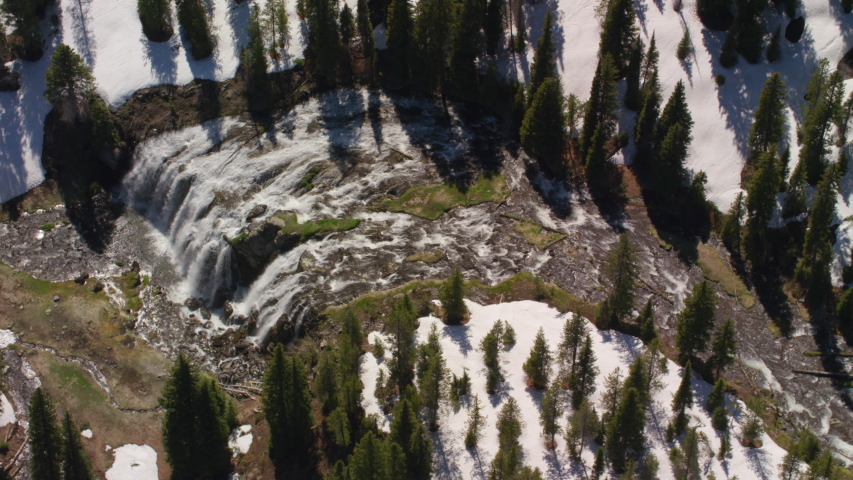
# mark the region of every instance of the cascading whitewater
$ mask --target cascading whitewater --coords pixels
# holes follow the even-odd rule
[[[258,222],[278,212],[295,213],[299,222],[329,218],[358,218],[364,220],[356,229],[309,240],[273,258],[250,284],[240,283],[233,300],[235,315],[258,316],[256,340],[263,340],[273,325],[284,318],[298,327],[309,306],[303,296],[316,291],[325,295],[328,302],[346,301],[359,294],[414,279],[445,275],[447,267],[403,262],[410,254],[441,246],[450,258],[467,258],[483,279],[497,281],[526,267],[534,271],[549,255],[507,250],[505,240],[489,242],[495,232],[488,205],[473,207],[430,221],[402,214],[373,211],[368,206],[386,193],[435,180],[436,169],[452,175],[455,167],[464,165],[474,142],[497,132],[497,121],[486,116],[467,124],[455,115],[447,117],[438,103],[422,99],[392,98],[367,90],[339,90],[322,95],[291,110],[268,131],[236,118],[225,118],[150,139],[137,149],[134,166],[123,183],[128,204],[142,214],[161,237],[182,284],[175,286],[174,301],[193,296],[212,302],[218,291],[238,285],[234,252],[230,243],[249,223],[248,216],[259,205],[267,206],[266,212],[251,221]],[[307,192],[299,186],[308,173],[322,168],[325,178],[321,186]],[[301,268],[305,257],[325,268]]]

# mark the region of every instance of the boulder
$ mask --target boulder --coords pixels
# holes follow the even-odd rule
[[[222,318],[223,320],[227,320],[232,315],[234,310],[232,305],[229,301],[225,301],[223,305],[223,314]]]
[[[94,293],[98,293],[104,290],[105,286],[102,282],[96,282],[94,286],[93,285],[92,290]]]
[[[268,206],[263,204],[259,204],[254,206],[248,215],[246,220],[251,220],[264,214],[267,210]]]
[[[185,301],[184,305],[191,311],[195,311],[202,307],[204,305],[203,304],[201,300],[196,298],[190,297]]]
[[[791,20],[785,30],[785,37],[789,42],[793,43],[797,43],[801,38],[804,31],[805,25],[805,20],[803,16],[800,16]]]
[[[74,278],[74,282],[80,285],[83,285],[89,277],[88,273],[84,272]]]

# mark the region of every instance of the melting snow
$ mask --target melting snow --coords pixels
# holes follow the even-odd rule
[[[0,412],[0,427],[2,427],[16,422],[16,417],[13,405],[11,403],[8,399],[5,394],[0,393],[0,405],[2,405],[2,412]]]
[[[86,429],[81,432],[81,434],[82,436],[88,439],[90,439],[93,437],[93,433],[91,429]]]
[[[114,449],[115,460],[113,465],[106,473],[106,480],[159,480],[157,462],[157,454],[155,450],[148,445],[142,445],[128,444]],[[111,448],[107,446],[108,452]]]
[[[437,324],[448,368],[459,377],[467,370],[471,378],[473,392],[479,395],[486,421],[485,435],[475,452],[464,449],[468,402],[465,398],[458,412],[445,404],[439,418],[440,429],[434,438],[440,442],[444,454],[436,457],[435,466],[437,478],[480,478],[497,450],[497,436],[494,425],[499,411],[508,395],[518,400],[525,427],[519,442],[523,447],[525,464],[540,468],[547,478],[564,478],[577,468],[568,458],[564,437],[557,435],[558,447],[555,451],[545,449],[539,421],[538,405],[544,393],[527,388],[522,368],[539,327],[543,328],[552,352],[556,349],[567,316],[541,303],[526,301],[484,306],[466,300],[472,319],[466,326],[446,326],[434,317],[424,317],[416,334],[418,342],[425,342],[432,324]],[[761,449],[748,449],[733,441],[733,457],[722,463],[715,458],[705,458],[706,473],[713,473],[718,478],[775,478],[776,469],[786,452],[765,435]],[[664,440],[664,432],[672,414],[670,407],[671,399],[680,382],[681,368],[669,361],[669,372],[662,379],[665,387],[654,395],[646,427],[647,445],[661,462],[660,475],[663,480],[673,478],[668,456],[669,445]],[[604,378],[618,366],[625,374],[634,358],[644,350],[644,344],[634,337],[611,331],[599,331],[589,322],[600,375],[597,380],[597,390],[590,399],[597,403],[602,399]],[[477,345],[498,318],[510,323],[516,331],[517,343],[500,354],[502,372],[506,379],[498,394],[490,396],[485,393],[486,371]],[[696,405],[688,411],[692,425],[698,425],[708,439],[715,454],[719,448],[720,438],[710,425],[710,417],[703,407],[712,387],[694,375],[693,386]],[[362,359],[361,378],[364,384],[363,405],[368,413],[379,413],[379,407],[374,394],[375,378],[379,368],[384,368],[384,363],[367,353]],[[738,438],[742,411],[746,407],[730,396],[729,401],[735,412],[733,416],[733,440]],[[587,465],[591,465],[594,455],[586,447],[583,456]],[[384,417],[380,415],[384,429],[389,428]],[[372,333],[370,338],[384,338],[381,334]],[[559,422],[564,427],[566,420],[565,415]]]
[[[253,434],[251,433],[252,427],[251,425],[244,425],[232,431],[229,441],[229,446],[232,450],[235,456],[238,454],[246,454],[250,449],[253,439]]]
[[[17,334],[10,330],[6,329],[0,329],[0,348],[6,348],[17,341]]]

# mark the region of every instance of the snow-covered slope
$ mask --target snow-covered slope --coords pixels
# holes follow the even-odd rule
[[[489,463],[498,450],[496,424],[499,411],[508,397],[514,397],[519,404],[525,426],[519,443],[523,447],[525,464],[540,468],[546,478],[585,478],[583,466],[570,460],[562,434],[557,436],[557,450],[546,450],[539,423],[539,406],[543,393],[527,387],[522,367],[532,347],[537,330],[542,327],[552,352],[556,351],[566,316],[542,303],[527,301],[484,306],[466,300],[472,319],[466,326],[446,326],[434,317],[422,318],[417,334],[417,342],[425,342],[432,324],[437,324],[441,337],[441,344],[451,373],[461,376],[466,369],[471,378],[473,392],[479,396],[486,419],[485,435],[475,450],[465,450],[464,441],[468,413],[466,401],[458,411],[445,404],[439,418],[440,429],[434,436],[434,466],[437,478],[485,478]],[[727,401],[734,412],[732,457],[721,463],[714,455],[719,449],[721,439],[710,425],[710,417],[703,407],[712,386],[693,376],[694,407],[688,410],[691,425],[698,426],[709,442],[709,449],[702,459],[703,471],[719,478],[766,479],[777,478],[777,467],[786,452],[765,435],[761,449],[744,448],[738,442],[743,404],[730,396]],[[669,361],[669,372],[661,379],[666,386],[655,394],[647,418],[646,436],[647,445],[661,463],[660,479],[672,479],[673,475],[668,456],[669,445],[663,437],[672,415],[670,403],[680,381],[682,369]],[[599,331],[589,322],[598,366],[597,391],[590,397],[599,410],[604,388],[604,378],[618,366],[625,375],[633,360],[645,348],[637,338],[611,331]],[[498,319],[508,322],[517,333],[517,344],[500,353],[501,370],[506,380],[496,395],[487,395],[485,389],[487,373],[479,347],[480,341]],[[363,404],[367,413],[380,415],[382,428],[389,429],[391,418],[382,415],[374,394],[376,376],[380,368],[386,370],[391,353],[387,348],[386,359],[375,359],[370,353],[362,357],[361,378],[365,386]],[[588,468],[592,465],[593,453],[587,446],[582,457]],[[370,333],[371,344],[384,335],[377,333]],[[560,420],[561,427],[566,425],[566,414]]]

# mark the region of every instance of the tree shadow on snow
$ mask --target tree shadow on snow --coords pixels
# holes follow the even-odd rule
[[[443,335],[448,337],[453,342],[458,345],[461,353],[465,356],[473,349],[470,339],[471,338],[470,329],[465,326],[455,326],[445,325],[443,328]]]
[[[433,441],[433,463],[434,471],[433,478],[441,480],[461,480],[463,476],[458,464],[458,458],[460,454],[460,449],[453,446],[454,445],[445,446],[443,435],[439,432],[435,432],[430,435]]]
[[[563,220],[571,218],[575,207],[573,201],[586,201],[582,191],[573,182],[552,177],[546,174],[540,169],[538,164],[532,161],[526,161],[526,177],[533,188],[555,216]]]
[[[96,60],[95,55],[96,45],[93,33],[87,28],[87,21],[89,16],[91,0],[73,0],[63,3],[64,7],[69,9],[73,18],[70,28],[76,47],[76,51],[84,60],[90,68],[94,66]]]

